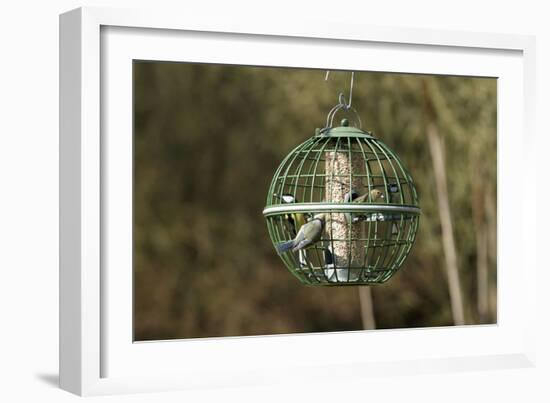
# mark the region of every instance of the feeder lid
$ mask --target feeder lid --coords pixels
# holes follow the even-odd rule
[[[349,120],[344,118],[341,122],[341,125],[338,127],[328,127],[321,129],[316,129],[315,134],[316,137],[345,137],[368,138],[375,138],[371,132],[367,132],[353,126],[349,126]]]

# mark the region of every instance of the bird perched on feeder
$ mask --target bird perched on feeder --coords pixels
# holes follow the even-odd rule
[[[372,189],[371,191],[355,198],[355,199],[351,200],[356,203],[363,203],[368,200],[370,202],[375,202],[379,200],[383,200],[385,197],[383,192],[378,189]]]
[[[345,194],[344,198],[344,202],[364,203],[366,201],[375,202],[382,198],[382,201],[385,197],[383,192],[378,189],[372,189],[371,191],[360,196],[355,190],[351,190],[351,196],[349,192]]]
[[[346,193],[344,197],[344,202],[363,203],[367,200],[371,202],[376,202],[385,198],[383,192],[378,189],[372,189],[371,191],[360,196],[358,194],[354,189],[349,193]],[[348,223],[357,223],[362,217],[364,220],[364,216],[355,216],[351,213],[346,213],[346,216]],[[350,199],[350,195],[351,193],[351,201]]]
[[[306,222],[306,215],[302,213],[290,213],[285,215],[287,222],[289,230],[293,236],[296,236],[299,230]],[[279,196],[278,194],[274,194],[274,196],[278,197],[283,203],[287,204],[298,203],[298,201],[295,196],[291,194],[286,193]]]
[[[344,202],[347,203],[354,201],[359,195],[356,191],[352,189],[352,191],[344,194]]]
[[[388,189],[389,193],[398,193],[399,191],[399,187],[397,183],[392,183],[388,184]]]
[[[318,214],[313,217],[313,219],[302,226],[296,236],[293,240],[282,243],[277,246],[278,253],[280,254],[291,250],[294,252],[304,249],[312,245],[321,239],[321,236],[324,229],[327,217],[327,214]]]

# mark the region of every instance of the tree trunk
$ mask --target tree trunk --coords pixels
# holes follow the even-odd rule
[[[376,329],[376,325],[374,313],[373,304],[372,291],[370,287],[367,286],[363,287],[359,287],[358,294],[359,292],[359,296],[361,311],[361,315],[363,327],[365,330],[369,330]]]
[[[458,268],[456,248],[453,232],[453,227],[448,192],[443,144],[436,125],[436,112],[429,94],[426,82],[424,81],[427,115],[427,124],[426,131],[434,172],[437,195],[437,201],[441,224],[443,247],[444,252],[453,320],[455,325],[465,325],[462,295]]]

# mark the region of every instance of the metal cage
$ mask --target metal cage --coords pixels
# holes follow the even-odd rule
[[[419,222],[420,211],[417,194],[412,179],[399,158],[388,146],[368,132],[349,126],[348,119],[343,119],[340,127],[317,129],[315,135],[291,151],[279,166],[271,182],[264,211],[270,236],[275,247],[295,238],[301,227],[319,214],[324,214],[324,226],[319,240],[308,247],[300,250],[280,253],[281,258],[288,269],[303,283],[310,285],[366,285],[385,282],[395,274],[404,262],[414,242]]]

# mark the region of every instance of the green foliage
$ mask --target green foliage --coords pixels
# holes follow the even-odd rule
[[[272,248],[262,214],[266,193],[274,171],[286,154],[325,124],[326,115],[342,90],[347,96],[349,73],[333,72],[328,82],[324,82],[325,71],[216,65],[136,62],[134,68],[135,119],[134,154],[134,222],[135,334],[137,340],[348,330],[362,329],[357,288],[318,288],[302,286],[285,268]],[[487,194],[487,219],[492,242],[489,250],[492,297],[490,322],[495,320],[496,248],[496,225],[490,220],[496,208],[496,79],[357,72],[352,102],[363,120],[364,129],[373,131],[399,155],[415,180],[423,213],[415,247],[400,272],[384,285],[373,288],[376,323],[381,328],[452,325],[445,273],[432,164],[426,141],[423,81],[427,86],[438,113],[438,128],[445,144],[447,173],[457,251],[468,323],[479,323],[476,307],[476,230],[472,215],[472,179],[481,175]]]

